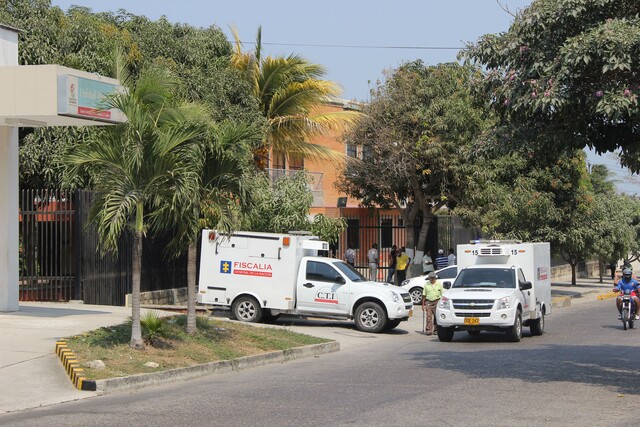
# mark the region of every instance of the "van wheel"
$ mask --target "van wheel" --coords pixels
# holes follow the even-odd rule
[[[530,326],[530,330],[532,335],[537,336],[542,335],[544,332],[545,321],[544,310],[543,310],[539,319],[536,319],[531,322]]]
[[[509,341],[514,342],[519,342],[522,337],[522,320],[521,311],[517,309],[514,325],[507,330],[506,334]]]
[[[385,310],[377,303],[373,302],[365,302],[359,306],[356,310],[354,318],[357,328],[362,331],[366,332],[379,333],[384,329],[388,321]]]
[[[232,312],[235,319],[246,322],[256,323],[261,321],[263,314],[262,310],[255,298],[248,296],[242,296],[234,301],[232,308]]]
[[[437,331],[438,339],[442,342],[448,342],[452,341],[454,334],[454,328],[452,327],[447,327],[437,326]]]
[[[410,294],[414,305],[420,305],[422,301],[422,299],[423,289],[419,287],[415,287],[410,290]]]

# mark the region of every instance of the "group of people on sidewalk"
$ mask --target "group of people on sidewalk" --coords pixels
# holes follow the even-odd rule
[[[453,249],[449,249],[449,254],[445,255],[444,250],[439,248],[437,258],[433,259],[431,250],[427,250],[422,259],[422,272],[427,277],[423,288],[422,310],[426,312],[425,334],[432,336],[435,332],[435,313],[438,303],[442,296],[443,290],[443,285],[438,279],[435,271],[456,264],[456,258]],[[405,246],[399,248],[394,244],[389,253],[388,272],[385,282],[394,283],[394,275],[398,286],[406,279],[406,272],[412,259],[407,255]],[[377,281],[380,264],[380,255],[377,243],[373,243],[367,254],[367,258],[369,274],[369,280]],[[354,266],[356,253],[350,246],[344,256],[347,263]]]
[[[398,284],[402,283],[406,278],[406,271],[410,264],[411,258],[407,255],[405,247],[398,248],[397,245],[393,245],[389,254],[388,271],[386,281],[392,283],[395,275]],[[380,255],[377,243],[373,243],[367,254],[367,259],[369,276],[369,280],[378,281],[378,273],[380,266]],[[346,262],[355,267],[356,252],[349,246],[344,256]]]

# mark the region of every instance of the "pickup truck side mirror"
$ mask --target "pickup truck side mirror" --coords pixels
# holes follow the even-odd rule
[[[520,290],[527,290],[532,288],[532,283],[528,281],[527,281],[520,284]]]
[[[343,276],[337,275],[334,280],[335,283],[342,284],[346,284],[346,280],[342,277]]]
[[[452,284],[450,281],[445,281],[443,284],[443,288],[446,289],[450,289]]]

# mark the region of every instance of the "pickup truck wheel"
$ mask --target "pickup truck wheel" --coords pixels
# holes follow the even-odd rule
[[[419,287],[415,287],[410,290],[410,294],[414,305],[420,305],[422,301],[422,299],[423,289]]]
[[[522,320],[521,311],[517,309],[514,325],[508,329],[506,333],[509,341],[514,342],[519,342],[522,337]]]
[[[232,312],[234,317],[238,320],[246,322],[257,323],[261,321],[263,315],[263,311],[256,300],[252,297],[248,296],[243,296],[234,301],[232,308]]]
[[[392,320],[390,319],[389,318],[385,327],[385,330],[391,330],[397,327],[401,322],[401,320],[397,319]]]
[[[355,322],[358,329],[365,332],[370,332],[377,333],[383,331],[388,321],[385,310],[377,303],[373,302],[365,302],[356,309],[355,316]]]
[[[533,320],[530,325],[530,330],[532,335],[537,336],[542,335],[544,332],[545,320],[544,311],[542,311],[541,314],[540,318],[538,319]]]
[[[437,331],[438,339],[442,342],[448,342],[452,341],[454,334],[454,328],[452,327],[447,327],[437,326]]]

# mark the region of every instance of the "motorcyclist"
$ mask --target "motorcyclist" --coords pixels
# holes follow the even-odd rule
[[[636,279],[632,277],[632,271],[629,267],[622,270],[622,278],[618,280],[614,288],[614,292],[620,292],[621,294],[628,290],[630,293],[633,300],[636,312],[635,319],[640,319],[638,315],[637,311],[640,306],[640,299],[637,297],[640,293],[640,284]],[[620,314],[622,310],[622,295],[619,295],[616,300],[616,304]]]

